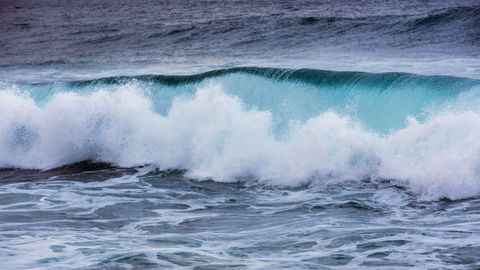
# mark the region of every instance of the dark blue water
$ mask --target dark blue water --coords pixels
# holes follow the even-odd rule
[[[151,73],[164,74],[180,73],[185,74],[213,69],[243,65],[349,70],[373,72],[400,71],[430,74],[448,74],[480,78],[478,62],[480,44],[479,33],[480,8],[478,1],[398,1],[394,2],[374,1],[243,1],[239,0],[217,1],[94,1],[16,1],[4,0],[0,5],[0,29],[2,36],[0,43],[0,79],[5,80],[27,79],[38,80],[53,80],[60,78],[97,77],[107,75],[126,75]]]
[[[477,1],[154,1],[5,1],[0,1],[0,269],[456,269],[476,269],[480,267],[480,5]]]

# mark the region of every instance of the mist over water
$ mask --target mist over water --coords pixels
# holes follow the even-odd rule
[[[2,1],[0,12],[0,269],[411,269],[474,269],[480,267],[480,202],[480,58],[480,7],[476,1],[403,1],[399,2],[367,1],[182,1],[20,1]]]

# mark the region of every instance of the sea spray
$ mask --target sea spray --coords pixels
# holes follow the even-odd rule
[[[439,90],[434,94],[442,98],[433,112],[432,106],[426,107],[420,120],[406,112],[399,112],[404,122],[401,127],[387,131],[373,128],[368,122],[372,118],[363,118],[358,114],[319,100],[319,112],[300,118],[284,119],[288,126],[277,131],[274,120],[279,108],[265,109],[265,101],[252,99],[268,99],[265,93],[256,97],[237,95],[228,88],[232,81],[221,81],[210,78],[186,92],[178,91],[163,108],[156,108],[155,94],[139,82],[116,83],[112,86],[104,86],[82,92],[81,88],[52,94],[40,105],[28,93],[11,90],[0,91],[0,167],[48,169],[85,160],[105,162],[124,167],[150,164],[160,169],[183,169],[190,178],[230,182],[249,179],[279,186],[297,186],[305,183],[334,180],[395,180],[410,187],[412,191],[428,199],[443,198],[460,199],[480,194],[480,166],[479,151],[480,113],[471,106],[469,110],[457,110],[467,101],[470,105],[480,101],[475,98],[476,88],[460,91],[458,95],[453,95],[445,90]],[[369,99],[361,98],[360,106],[381,106],[375,103],[375,94],[381,102],[391,102],[388,98],[398,98],[388,92],[373,90],[366,93]],[[338,99],[347,104],[349,99],[359,98],[343,91],[346,96]],[[301,97],[303,84],[286,84],[293,87]],[[310,97],[312,89],[307,87],[304,93]],[[378,115],[378,119],[385,121],[386,116]],[[471,98],[464,100],[468,92]],[[387,91],[398,91],[391,87]]]

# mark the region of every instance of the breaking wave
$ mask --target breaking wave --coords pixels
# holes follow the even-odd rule
[[[106,162],[125,167],[150,164],[160,169],[183,169],[188,177],[221,181],[253,180],[273,185],[290,186],[329,181],[356,180],[394,180],[426,199],[450,198],[458,199],[480,195],[480,82],[461,78],[417,75],[396,73],[380,74],[310,70],[295,70],[240,68],[189,76],[148,76],[107,78],[90,81],[44,84],[2,83],[0,93],[0,168],[49,169],[85,160]]]

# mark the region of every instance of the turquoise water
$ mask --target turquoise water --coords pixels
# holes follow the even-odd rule
[[[480,7],[477,0],[434,1],[229,0],[215,1],[150,1],[25,0],[1,2],[0,9],[0,269],[386,269],[480,269],[480,199]]]

